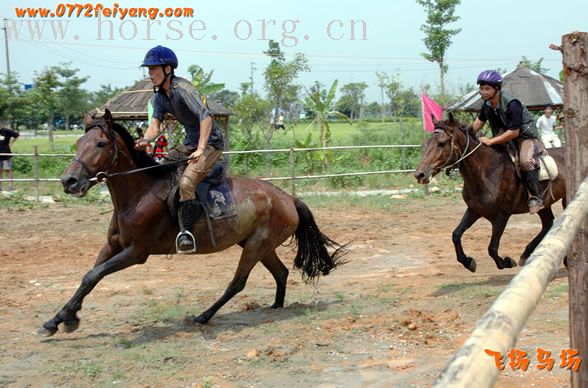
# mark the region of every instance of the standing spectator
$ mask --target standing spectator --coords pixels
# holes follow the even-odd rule
[[[561,146],[561,142],[557,134],[554,130],[554,126],[556,121],[556,117],[552,115],[553,111],[551,105],[546,105],[544,109],[544,114],[537,120],[536,124],[537,128],[541,131],[541,139],[546,148],[559,147]]]
[[[161,161],[167,154],[167,150],[168,142],[165,136],[166,135],[161,134],[156,140],[155,145],[153,157],[158,161]]]
[[[10,129],[6,128],[0,128],[0,154],[11,154],[11,147],[19,136],[19,133]],[[9,190],[12,191],[14,190],[13,176],[11,155],[0,155],[0,191],[2,191],[2,186],[3,172],[6,171],[7,177],[10,182]]]
[[[281,129],[285,129],[284,122],[284,116],[281,114],[280,114],[276,123],[275,128],[277,130]]]

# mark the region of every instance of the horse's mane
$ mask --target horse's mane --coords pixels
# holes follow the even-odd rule
[[[477,134],[473,130],[473,125],[465,124],[455,119],[454,119],[452,124],[448,124],[448,120],[442,120],[441,122],[444,126],[453,128],[457,131],[461,131],[465,136],[471,140],[473,145],[478,145],[480,142]],[[501,145],[494,145],[490,147],[484,147],[484,150],[495,152],[502,155],[506,158],[510,158],[506,143]]]
[[[122,139],[125,144],[129,154],[139,169],[140,168],[159,165],[160,167],[144,171],[153,176],[167,176],[170,171],[175,171],[177,165],[162,166],[158,163],[149,155],[144,151],[139,151],[135,149],[135,140],[131,134],[123,125],[113,122],[112,123],[112,128]]]

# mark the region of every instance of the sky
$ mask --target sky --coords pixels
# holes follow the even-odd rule
[[[86,17],[76,16],[77,10],[68,18],[68,4],[55,1],[2,0],[0,15],[8,25],[8,47],[10,70],[17,73],[20,83],[31,84],[35,75],[46,67],[72,61],[71,67],[80,69],[79,75],[90,77],[83,87],[96,91],[101,85],[130,86],[145,74],[139,66],[147,50],[157,45],[167,46],[176,52],[180,63],[176,75],[189,76],[187,69],[192,63],[214,72],[213,82],[225,83],[227,89],[238,91],[241,83],[253,80],[254,88],[263,94],[263,72],[270,60],[264,53],[270,39],[279,41],[287,59],[301,52],[308,59],[311,71],[300,75],[298,82],[308,87],[316,81],[329,87],[336,78],[340,85],[352,82],[366,82],[369,86],[366,91],[367,101],[380,101],[376,72],[397,75],[402,83],[418,92],[428,83],[437,92],[439,87],[438,65],[424,60],[420,54],[427,51],[423,42],[424,34],[420,29],[426,18],[423,8],[413,0],[316,1],[300,0],[283,3],[276,0],[217,1],[107,1],[88,3],[94,12],[98,4],[117,11],[115,16]],[[478,73],[486,69],[514,69],[523,56],[533,61],[543,58],[542,66],[549,69],[547,74],[557,79],[561,67],[561,53],[547,49],[550,43],[561,44],[562,35],[578,30],[588,31],[588,2],[581,0],[543,1],[483,0],[462,0],[455,10],[459,20],[448,27],[461,29],[446,52],[447,65],[446,86],[449,92],[456,94],[461,86],[474,83]],[[121,18],[125,9],[140,8],[179,8],[178,12],[192,12],[192,16],[131,17],[130,11]],[[16,7],[47,8],[61,17],[16,17]],[[0,72],[6,73],[6,51],[0,47]]]

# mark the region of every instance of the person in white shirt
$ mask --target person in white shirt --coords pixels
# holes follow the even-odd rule
[[[559,147],[561,146],[561,142],[558,136],[554,131],[554,127],[556,119],[556,117],[552,115],[553,111],[551,105],[547,105],[544,109],[544,114],[537,120],[536,124],[537,128],[541,131],[540,135],[541,139],[545,146],[545,148]]]

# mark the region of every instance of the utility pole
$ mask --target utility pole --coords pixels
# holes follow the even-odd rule
[[[250,89],[251,93],[254,93],[254,71],[258,69],[255,66],[255,62],[251,62],[250,65]]]
[[[5,17],[3,20],[3,27],[5,39],[5,46],[6,58],[7,78],[11,77],[10,76],[10,67],[9,54],[8,43],[7,24],[7,20]]]

